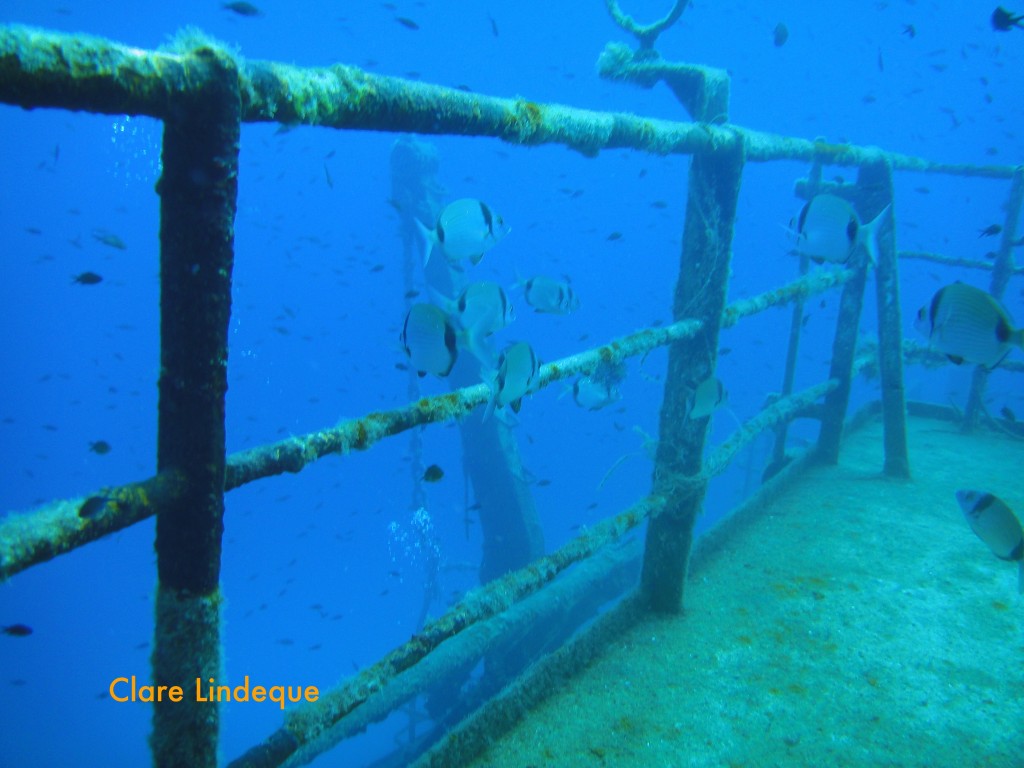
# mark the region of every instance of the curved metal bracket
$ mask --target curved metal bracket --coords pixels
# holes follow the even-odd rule
[[[676,0],[672,9],[664,18],[648,25],[640,25],[630,16],[622,13],[617,0],[606,0],[606,5],[609,12],[616,24],[636,37],[642,50],[651,50],[659,34],[672,25],[679,19],[690,0]]]

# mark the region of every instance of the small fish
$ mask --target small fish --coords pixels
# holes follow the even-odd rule
[[[991,23],[994,30],[1007,32],[1015,28],[1024,28],[1021,22],[1024,21],[1024,15],[1018,15],[1011,12],[999,5],[993,12],[991,18]]]
[[[617,231],[613,231],[605,238],[609,241],[615,241],[620,240],[623,236],[622,232]]]
[[[497,408],[503,409],[508,405],[515,414],[519,412],[522,398],[534,389],[539,380],[540,363],[532,347],[523,341],[507,347],[499,357],[497,371],[493,373],[488,383],[491,389],[492,396],[484,415],[485,420]]]
[[[89,498],[79,507],[78,516],[84,519],[93,519],[99,517],[105,510],[111,499],[105,496],[94,496]]]
[[[1001,416],[1007,421],[1012,423],[1016,423],[1016,417],[1014,412],[1007,406],[1003,406],[1000,410]]]
[[[400,339],[403,348],[408,356],[413,367],[422,378],[428,372],[443,378],[449,374],[457,359],[456,333],[444,312],[432,304],[416,303],[410,309],[406,317]]]
[[[437,482],[444,477],[444,472],[442,468],[435,464],[433,464],[425,469],[422,479],[425,482],[432,483]]]
[[[903,25],[902,33],[912,39],[916,36],[916,28],[912,23]]]
[[[334,188],[333,178],[325,161],[324,166],[325,179],[327,184],[330,189]]]
[[[251,3],[242,1],[222,3],[222,8],[233,12],[241,16],[248,17],[259,17],[264,15],[262,11]]]
[[[118,235],[104,230],[93,230],[92,237],[103,244],[118,250],[127,250],[127,245]]]
[[[89,443],[89,450],[99,455],[103,455],[107,454],[112,450],[112,446],[106,441],[102,440],[98,440]]]
[[[621,394],[617,386],[608,381],[589,376],[585,376],[576,380],[573,386],[573,398],[577,405],[588,410],[594,411],[599,410],[620,400]]]
[[[89,285],[94,285],[100,283],[103,279],[101,275],[93,272],[87,271],[74,276],[72,277],[72,284]]]
[[[474,266],[479,263],[485,253],[496,245],[510,232],[502,217],[494,212],[487,204],[475,199],[465,198],[454,201],[444,207],[438,216],[434,229],[429,229],[416,218],[416,223],[425,247],[425,263],[427,263],[435,247],[440,246],[448,258],[455,261],[468,258]]]
[[[406,17],[396,17],[394,20],[403,26],[411,30],[415,31],[421,29],[418,23],[411,19]]]
[[[4,634],[15,637],[23,637],[31,635],[33,633],[33,629],[27,625],[19,623],[15,624],[3,626],[2,631]]]
[[[540,275],[526,280],[521,283],[526,301],[538,313],[565,315],[575,311],[581,306],[578,299],[567,279],[559,280],[546,276]]]
[[[787,26],[783,22],[779,22],[774,29],[773,34],[773,42],[775,47],[781,47],[787,42],[789,35],[789,31]]]
[[[498,26],[494,18],[488,13],[488,20],[489,20],[493,36],[498,37],[499,35],[499,31]]]
[[[1024,329],[1015,329],[1007,312],[997,300],[985,291],[960,282],[956,282],[940,289],[935,293],[929,305],[919,308],[914,327],[929,339],[932,346],[947,356],[957,366],[965,362],[982,365],[989,369],[996,367],[1015,345],[1024,348]]]
[[[880,225],[890,208],[886,206],[871,222],[861,224],[856,212],[848,202],[834,195],[818,194],[805,204],[795,222],[791,223],[796,239],[796,252],[807,256],[816,263],[848,263],[859,245],[865,247],[870,264],[877,263],[877,238]]]
[[[999,559],[1019,562],[1018,577],[1018,591],[1024,595],[1024,532],[1018,519],[1005,502],[992,494],[983,491],[958,489],[955,494],[967,521],[974,532]]]
[[[985,228],[980,230],[979,231],[979,238],[995,236],[1002,232],[1002,227],[998,224],[992,224]]]
[[[715,377],[710,377],[699,384],[688,399],[687,404],[687,417],[693,420],[708,417],[727,401],[728,395],[721,381]]]

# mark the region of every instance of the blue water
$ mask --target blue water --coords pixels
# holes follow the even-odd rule
[[[0,307],[0,511],[19,510],[149,476],[154,472],[158,349],[159,124],[151,119],[0,107]],[[396,135],[251,125],[242,131],[228,398],[228,451],[247,448],[407,402],[397,337],[404,310],[398,220],[390,205],[388,159]],[[773,133],[875,145],[940,161],[1013,164],[1022,161],[1024,30],[1000,35],[988,26],[993,3],[705,3],[689,9],[657,45],[666,58],[721,66],[732,73],[731,121]],[[257,482],[228,495],[223,568],[225,672],[230,682],[330,686],[414,634],[423,597],[424,558],[414,547],[407,437],[399,436],[362,454],[324,459],[301,474]],[[8,2],[0,8],[0,20],[103,36],[142,48],[158,47],[182,26],[196,26],[253,58],[319,66],[339,62],[490,94],[671,119],[687,119],[667,89],[642,90],[597,79],[594,63],[605,42],[626,40],[598,2],[404,2],[381,4],[259,2],[263,17],[245,18],[210,3]],[[528,314],[519,293],[519,318],[503,339],[530,341],[547,361],[653,323],[669,321],[684,209],[688,161],[616,150],[588,159],[561,147],[521,148],[483,139],[428,137],[441,154],[441,180],[452,197],[480,197],[502,214],[514,230],[472,274],[512,286],[518,273],[569,274],[583,307],[569,318]],[[0,763],[14,765],[144,764],[150,713],[144,705],[116,704],[104,695],[113,677],[148,674],[155,579],[152,520],[12,578],[0,591],[0,624],[32,625],[29,638],[0,636]],[[527,399],[517,431],[524,463],[538,482],[534,489],[548,550],[646,493],[651,466],[636,428],[655,436],[666,358],[663,351],[630,363],[621,404],[597,413],[582,412],[557,385]],[[896,203],[898,247],[979,258],[996,245],[977,231],[1002,219],[1007,182],[899,174]],[[746,168],[735,241],[731,298],[752,295],[796,276],[783,228],[801,206],[791,188],[806,166],[784,162]],[[444,603],[474,586],[481,541],[475,523],[466,528],[457,430],[437,426],[424,432],[424,462],[442,465],[447,477],[428,488],[432,539],[451,568],[443,574]],[[737,417],[748,418],[780,384],[789,310],[769,312],[723,334],[720,372]],[[838,298],[811,301],[797,385],[813,384],[826,374]],[[959,278],[987,288],[987,275],[906,261],[901,268],[905,331],[913,338],[912,316],[940,285]],[[280,713],[269,705],[235,704],[224,710],[222,755],[230,760],[280,725]],[[907,371],[909,397],[963,403],[970,372],[950,368]],[[1020,383],[999,371],[990,379],[990,407],[1024,412]],[[711,487],[708,520],[736,502],[743,488],[739,469]],[[1021,283],[1015,279],[1005,299],[1012,315],[1024,322]],[[625,2],[626,11],[650,19],[668,2]],[[720,413],[713,423],[712,444],[729,435],[733,419]],[[391,741],[386,732],[367,740],[358,761]],[[88,270],[103,276],[98,286],[75,285],[70,278]],[[771,32],[783,20],[791,33],[784,47],[774,47]],[[877,396],[874,382],[857,384],[855,403]],[[97,240],[99,232],[115,233],[128,247],[121,251]],[[875,326],[870,284],[864,332]],[[423,392],[443,392],[446,384],[427,377]],[[113,446],[106,456],[89,451],[97,439]],[[609,469],[626,453],[632,455],[597,489]],[[814,438],[813,427],[795,428],[796,440]],[[418,31],[396,22],[397,15],[416,20]]]

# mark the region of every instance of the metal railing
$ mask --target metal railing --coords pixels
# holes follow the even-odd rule
[[[800,415],[822,420],[815,459],[836,462],[853,376],[872,368],[881,379],[885,430],[885,472],[900,476],[910,473],[905,434],[897,258],[925,258],[948,265],[993,269],[993,293],[999,296],[1013,273],[1012,245],[1021,206],[1021,168],[943,164],[882,150],[772,135],[725,123],[729,82],[719,70],[632,59],[612,46],[601,60],[605,76],[651,83],[664,79],[691,109],[695,122],[672,122],[485,95],[372,74],[344,64],[321,69],[243,60],[214,41],[189,33],[165,51],[146,51],[96,38],[7,25],[0,28],[0,102],[31,108],[45,106],[114,114],[148,115],[164,121],[163,176],[161,180],[161,366],[157,474],[142,481],[8,515],[0,521],[0,578],[5,578],[156,514],[159,589],[152,670],[156,681],[215,676],[220,663],[219,579],[224,492],[261,478],[300,470],[326,455],[362,450],[413,427],[458,419],[487,400],[488,387],[478,384],[232,455],[225,454],[224,411],[239,129],[242,122],[270,121],[348,129],[493,137],[516,144],[559,143],[590,156],[608,148],[693,155],[673,324],[647,328],[542,367],[540,387],[667,345],[669,361],[651,494],[534,563],[478,589],[407,642],[315,703],[289,710],[282,728],[232,765],[267,766],[305,759],[323,745],[357,729],[399,705],[420,689],[392,684],[443,645],[539,591],[572,564],[582,561],[645,521],[649,522],[639,601],[652,610],[679,611],[693,532],[709,479],[723,471],[740,448],[766,429],[776,429],[784,448],[786,425]],[[868,267],[808,273],[794,282],[750,299],[725,306],[736,202],[745,163],[782,159],[810,161],[813,173],[796,191],[806,198],[825,188],[852,200],[865,220],[893,202],[892,173],[907,171],[1012,180],[1002,245],[993,264],[955,260],[936,254],[896,253],[894,226],[884,229],[876,278],[880,330],[877,354],[859,357],[855,346]],[[686,384],[715,374],[719,331],[767,308],[795,303],[783,395],[712,452],[705,452],[707,421],[685,419]],[[218,719],[206,706],[184,703],[155,706],[153,746],[155,765],[216,765]],[[803,299],[836,286],[843,289],[829,379],[801,392],[791,392]],[[861,174],[856,185],[823,185],[821,165],[856,166]],[[978,373],[971,401],[978,403],[985,379]]]

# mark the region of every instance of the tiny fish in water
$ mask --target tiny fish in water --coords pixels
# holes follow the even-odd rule
[[[93,230],[92,237],[101,243],[118,250],[127,250],[127,245],[118,235],[104,230]]]
[[[774,29],[773,34],[773,42],[775,47],[781,47],[787,42],[789,35],[788,27],[783,22],[779,22]]]
[[[1003,418],[1012,423],[1016,423],[1016,418],[1014,413],[1008,406],[1004,406],[1000,409],[1000,413],[1003,417]]]
[[[1018,577],[1018,591],[1024,595],[1024,532],[1019,521],[1013,512],[1004,501],[990,493],[977,490],[958,490],[955,494],[967,521],[974,532],[999,559],[1019,562]]]
[[[395,21],[407,28],[415,31],[421,29],[418,23],[411,19],[406,17],[396,17]]]
[[[94,285],[100,283],[103,279],[101,275],[93,272],[87,271],[74,276],[72,277],[72,284],[89,285]]]
[[[916,36],[916,27],[912,24],[903,25],[902,33],[912,39]]]
[[[1002,232],[1002,227],[997,224],[992,224],[987,227],[979,230],[979,239],[983,237],[989,237],[997,235]]]
[[[89,450],[99,455],[103,455],[107,454],[112,450],[112,446],[106,441],[102,440],[98,440],[89,443]]]
[[[1017,15],[999,5],[993,12],[991,18],[991,23],[994,30],[1007,32],[1015,28],[1024,28],[1021,22],[1024,21],[1024,15]]]
[[[259,17],[263,15],[262,11],[251,3],[242,1],[222,3],[222,8],[233,12],[241,16],[250,17]]]
[[[432,483],[437,482],[444,477],[444,472],[442,468],[435,464],[433,464],[425,469],[422,479],[425,482]]]
[[[947,356],[957,366],[965,362],[983,365],[990,370],[998,365],[1014,346],[1024,348],[1024,329],[1015,329],[1007,312],[997,300],[987,292],[961,282],[956,282],[937,290],[929,304],[920,308],[915,321],[915,328],[929,339],[932,346]]]
[[[438,216],[434,229],[429,229],[416,218],[417,228],[423,240],[425,249],[425,263],[427,263],[435,247],[440,247],[449,259],[456,260],[468,258],[474,266],[479,263],[484,254],[500,242],[510,231],[503,218],[492,210],[487,204],[475,199],[463,198],[449,204],[443,208]]]
[[[10,636],[19,637],[24,637],[33,634],[33,630],[30,626],[19,623],[17,624],[7,625],[2,628],[3,633]]]
[[[616,241],[622,238],[623,234],[618,231],[613,231],[605,238],[609,241]]]

